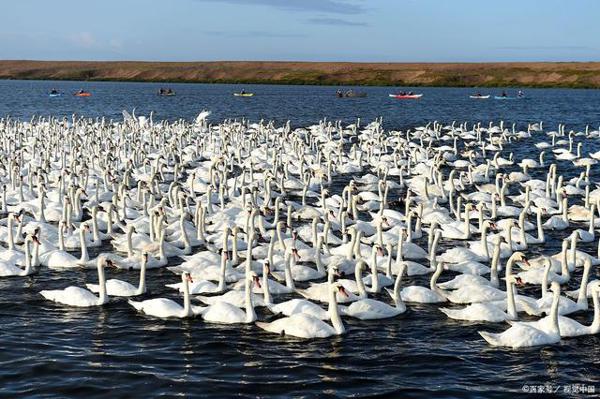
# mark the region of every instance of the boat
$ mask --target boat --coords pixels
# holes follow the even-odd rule
[[[73,94],[75,95],[73,96],[82,97],[90,97],[92,94],[89,92],[78,92]]]
[[[518,98],[518,97],[501,96],[494,96],[494,99],[499,100],[514,100]]]
[[[63,95],[64,94],[59,92],[57,93],[49,93],[48,96],[51,97],[59,97]]]
[[[162,88],[158,90],[157,94],[160,96],[174,96],[176,95],[175,91],[171,89],[166,89]]]
[[[344,92],[340,91],[336,92],[336,96],[339,98],[362,98],[367,97],[367,93],[365,92],[355,92],[351,90]]]
[[[490,97],[490,95],[470,95],[469,97],[472,99],[489,99]]]
[[[251,97],[255,94],[253,93],[235,93],[232,95],[239,97]]]
[[[422,97],[424,95],[422,94],[389,94],[389,97],[399,99],[418,99]]]

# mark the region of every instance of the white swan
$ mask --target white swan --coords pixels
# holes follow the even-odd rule
[[[254,309],[254,305],[252,299],[252,285],[254,284],[260,288],[261,285],[257,274],[253,271],[248,271],[245,280],[245,287],[244,292],[245,298],[245,311],[243,311],[238,307],[223,301],[218,301],[202,310],[202,318],[207,322],[223,324],[250,323],[255,322],[257,317]]]
[[[157,298],[141,301],[135,301],[129,300],[128,303],[140,312],[150,316],[161,318],[185,318],[192,317],[200,313],[204,309],[201,307],[191,305],[188,283],[193,281],[189,273],[185,272],[180,276],[184,285],[184,305],[182,306],[170,299],[164,298]]]
[[[146,293],[146,274],[147,254],[142,254],[142,261],[140,271],[139,283],[137,287],[125,281],[114,279],[110,279],[106,281],[106,287],[107,295],[119,297],[128,297],[141,295]],[[86,284],[86,287],[92,292],[96,293],[100,291],[100,286],[96,284]]]
[[[395,302],[395,306],[391,306],[383,302],[368,298],[362,297],[367,295],[363,285],[359,285],[359,289],[361,286],[363,292],[359,292],[359,296],[363,299],[353,302],[348,306],[339,306],[340,310],[343,315],[354,317],[363,320],[369,320],[389,318],[394,317],[406,311],[406,307],[399,295],[401,280],[406,268],[406,265],[401,265],[399,274],[397,276],[394,289],[390,294],[392,298]],[[366,267],[364,260],[360,260],[362,267]]]
[[[0,261],[0,277],[28,276],[34,273],[35,271],[32,266],[32,261],[30,253],[30,243],[34,242],[39,244],[39,242],[35,236],[28,236],[26,239],[24,246],[25,246],[25,266],[23,270],[21,268],[11,263],[4,261]]]
[[[112,262],[100,256],[97,261],[97,266],[99,282],[99,296],[97,296],[89,290],[74,286],[70,286],[62,290],[44,290],[39,293],[44,297],[49,300],[59,303],[71,306],[82,307],[101,306],[107,303],[109,299],[107,294],[104,268],[106,265],[111,266]]]
[[[279,319],[269,323],[261,322],[257,322],[256,325],[266,331],[279,334],[283,336],[287,335],[302,338],[326,338],[335,335],[340,335],[345,333],[345,328],[339,313],[337,303],[337,292],[342,296],[346,295],[346,291],[342,285],[335,283],[330,285],[329,290],[329,304],[328,311],[332,325],[330,325],[315,317],[304,313],[298,313],[291,316]]]
[[[493,333],[482,331],[478,332],[491,346],[502,346],[514,348],[528,347],[545,345],[558,343],[561,338],[558,320],[558,305],[560,294],[560,285],[556,282],[552,282],[553,300],[550,316],[550,321],[551,329],[541,329],[522,323],[515,323],[507,330],[501,333]]]

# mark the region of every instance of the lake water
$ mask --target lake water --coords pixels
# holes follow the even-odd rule
[[[552,384],[563,386],[576,383],[593,384],[600,393],[598,336],[564,340],[558,345],[516,351],[489,347],[476,331],[502,329],[506,327],[451,321],[431,305],[410,305],[405,315],[385,321],[367,322],[345,319],[349,332],[344,336],[321,340],[300,341],[267,334],[252,326],[216,326],[196,320],[156,320],[137,315],[125,301],[115,300],[101,309],[79,310],[58,306],[43,299],[38,293],[42,289],[62,288],[96,280],[96,272],[83,270],[60,272],[44,269],[30,278],[0,279],[0,395],[7,397],[33,396],[38,397],[115,397],[187,395],[197,397],[345,397],[349,396],[426,397],[506,397],[506,391],[522,392],[522,385]],[[295,127],[315,123],[322,117],[353,122],[359,116],[366,121],[383,115],[385,128],[405,128],[436,120],[445,122],[502,120],[523,124],[545,120],[545,128],[554,130],[559,122],[567,123],[567,129],[583,129],[587,123],[597,128],[600,118],[600,90],[526,90],[527,99],[511,101],[471,100],[467,96],[475,90],[446,88],[412,89],[425,95],[420,101],[400,101],[388,98],[391,88],[364,88],[369,96],[363,99],[339,99],[334,96],[336,87],[243,85],[246,91],[257,93],[253,99],[232,97],[232,93],[243,88],[239,85],[171,84],[177,97],[159,97],[154,93],[165,84],[127,83],[0,81],[0,116],[65,115],[104,116],[121,120],[121,110],[136,107],[139,115],[154,111],[155,119],[194,118],[201,109],[212,110],[211,122],[227,118],[274,119],[280,124],[289,119]],[[174,281],[174,275],[167,270],[151,271],[148,284],[152,296],[178,297],[163,284]],[[93,92],[92,98],[61,97],[49,99],[46,94],[52,87],[70,93],[82,88]],[[552,238],[545,247],[535,247],[532,253],[557,253],[561,242]],[[110,271],[110,277],[136,281],[138,272]],[[591,319],[590,311],[573,317],[587,325]],[[427,284],[427,278],[408,278],[405,284]],[[532,141],[519,141],[520,151],[527,150]],[[595,243],[582,248],[593,254]],[[501,90],[480,90],[497,95]],[[267,315],[259,311],[259,319]]]

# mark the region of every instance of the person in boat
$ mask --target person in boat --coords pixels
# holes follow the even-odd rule
[[[54,94],[59,94],[58,90],[57,89],[52,89],[50,92],[50,94],[56,95]]]
[[[173,95],[174,93],[172,89],[170,87],[169,89],[168,87],[167,92],[166,94],[169,95]]]
[[[82,89],[81,88],[78,92],[78,94],[83,94],[86,92]]]
[[[346,97],[349,97],[353,95],[354,93],[352,89],[349,89],[346,93]]]
[[[343,93],[342,90],[339,89],[336,91],[336,95],[339,97],[343,97]]]
[[[474,95],[477,97],[482,97],[482,94],[479,92],[478,92]]]
[[[407,95],[412,96],[410,95],[414,95],[415,94],[411,91],[409,91]]]
[[[406,92],[402,91],[398,94],[401,96],[405,96],[406,94]]]
[[[508,96],[506,92],[507,91],[503,91],[501,95],[501,97],[507,97]]]
[[[524,97],[524,95],[523,91],[519,90],[517,96],[520,97]]]
[[[244,90],[243,88],[240,92],[240,94],[244,95],[245,94],[246,94],[245,88]]]

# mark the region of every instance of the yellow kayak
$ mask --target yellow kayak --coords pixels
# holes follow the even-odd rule
[[[253,93],[234,93],[234,96],[243,97],[251,97],[255,94]]]

